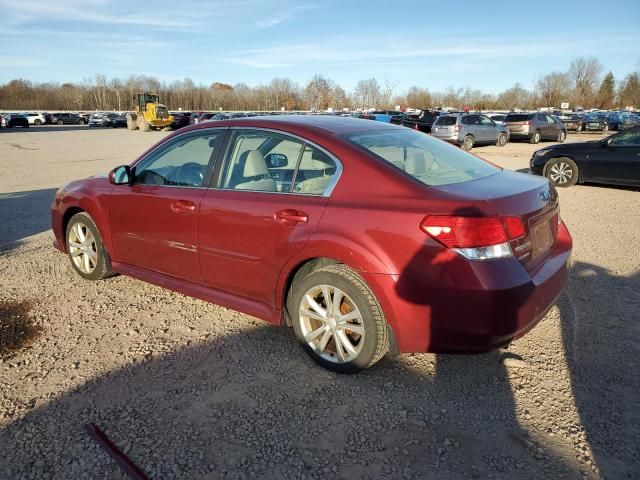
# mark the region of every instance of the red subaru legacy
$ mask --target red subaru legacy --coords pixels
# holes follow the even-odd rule
[[[85,279],[100,280],[118,272],[249,314],[277,324],[290,326],[308,354],[322,366],[341,372],[353,372],[372,365],[388,352],[479,352],[503,346],[530,330],[551,307],[565,285],[573,241],[560,217],[556,190],[543,178],[507,171],[420,132],[394,125],[349,118],[322,116],[251,117],[183,128],[157,144],[129,165],[118,166],[109,175],[72,182],[58,191],[51,209],[56,248],[68,254],[73,268]]]

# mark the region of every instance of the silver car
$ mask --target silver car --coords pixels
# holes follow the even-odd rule
[[[432,127],[431,135],[437,138],[459,145],[465,150],[471,150],[474,145],[482,145],[495,144],[499,146],[504,146],[509,140],[509,131],[507,127],[490,119],[485,115],[469,113],[470,114],[448,115],[442,115],[437,118]]]

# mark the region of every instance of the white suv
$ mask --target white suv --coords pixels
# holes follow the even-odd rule
[[[28,119],[28,123],[31,125],[36,125],[36,126],[45,124],[46,123],[46,119],[43,113],[39,112],[31,112],[24,114],[26,115]]]

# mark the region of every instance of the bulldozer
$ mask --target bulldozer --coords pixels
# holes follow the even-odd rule
[[[169,113],[165,105],[158,103],[159,98],[157,94],[149,93],[138,93],[133,96],[133,106],[134,112],[127,114],[127,126],[129,130],[134,130],[138,129],[146,132],[155,129],[161,129],[170,126],[173,121],[173,117]]]

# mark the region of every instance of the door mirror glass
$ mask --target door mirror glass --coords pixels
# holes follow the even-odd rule
[[[286,155],[279,153],[271,153],[266,155],[265,159],[267,163],[267,168],[277,168],[286,167],[288,164],[288,159]]]
[[[109,174],[109,180],[111,184],[117,185],[130,184],[131,182],[131,171],[129,165],[123,165],[115,168]]]

